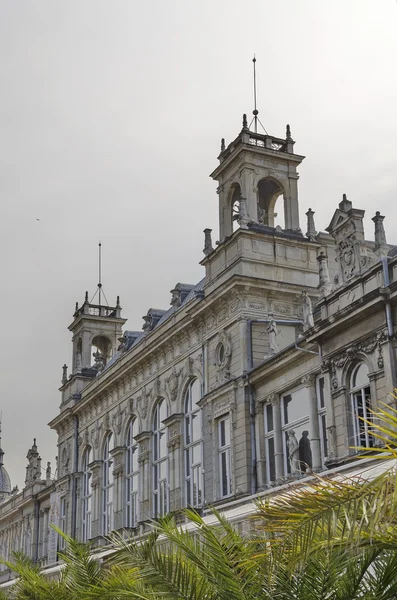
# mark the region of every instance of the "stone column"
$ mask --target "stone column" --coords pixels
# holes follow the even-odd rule
[[[290,175],[288,180],[289,184],[289,192],[284,197],[285,228],[287,230],[300,231],[299,222],[298,188],[297,183],[298,178],[297,173]]]
[[[124,491],[123,479],[125,456],[125,447],[119,446],[110,451],[113,461],[114,494],[113,506],[114,514],[114,530],[121,529],[123,526],[123,516],[124,504],[123,500],[125,496]]]
[[[182,487],[183,476],[182,472],[183,464],[183,448],[181,448],[182,442],[182,426],[184,417],[183,413],[178,413],[170,416],[163,421],[167,427],[168,439],[169,461],[169,472],[170,476],[169,485],[169,511],[174,512],[181,509],[183,492]]]
[[[101,535],[101,482],[102,468],[103,460],[97,460],[90,463],[89,467],[92,473],[91,481],[92,495],[92,503],[91,526],[91,538],[95,538]]]
[[[282,437],[281,420],[281,400],[280,396],[276,396],[273,400],[272,404],[273,406],[274,433],[275,449],[275,460],[276,480],[279,481],[283,478],[284,474],[283,447],[284,446]]]
[[[316,378],[314,374],[310,374],[302,377],[302,382],[307,388],[309,395],[309,420],[310,425],[309,436],[312,454],[312,470],[315,472],[320,471],[322,467],[320,437],[318,415],[318,411],[316,389]]]
[[[148,521],[151,517],[151,493],[152,489],[151,484],[151,474],[150,465],[152,432],[148,431],[145,431],[138,434],[135,438],[139,445],[139,454],[138,461],[140,465],[139,499],[139,522]]]
[[[249,349],[247,348],[248,334],[247,336],[248,320],[246,319],[241,319],[239,323],[239,334],[240,344],[241,366],[241,372],[247,371],[253,366],[248,364],[248,360],[247,349],[249,353]],[[252,352],[252,338],[251,340],[251,354]]]
[[[222,184],[217,188],[217,192],[219,197],[219,239],[221,243],[225,238],[231,235],[233,231],[232,216],[232,207],[227,206],[227,196],[228,194],[225,188]]]
[[[246,215],[240,215],[246,219],[245,226],[247,222],[257,222],[258,217],[257,198],[257,194],[254,190],[254,170],[252,169],[244,168],[241,177],[241,191],[242,195],[245,200]]]

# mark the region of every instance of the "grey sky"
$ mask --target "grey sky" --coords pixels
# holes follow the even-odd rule
[[[240,131],[242,113],[252,111],[252,55],[257,54],[259,116],[270,134],[284,135],[286,122],[290,123],[296,151],[307,157],[300,169],[300,196],[301,224],[305,228],[305,211],[312,206],[318,230],[326,227],[344,191],[357,207],[366,209],[367,238],[373,239],[371,218],[377,209],[386,215],[388,241],[397,243],[395,206],[397,193],[396,152],[397,126],[396,112],[397,0],[153,0],[146,2],[131,0],[1,0],[0,5],[0,192],[2,210],[0,222],[2,339],[0,387],[5,461],[13,483],[23,483],[26,453],[36,435],[43,461],[54,460],[56,439],[45,424],[59,412],[61,365],[70,364],[71,348],[68,327],[76,301],[82,302],[86,288],[93,295],[97,281],[97,241],[102,239],[104,290],[111,304],[119,293],[128,329],[140,329],[148,307],[168,308],[171,290],[178,281],[195,283],[202,277],[203,227],[212,227],[217,240],[217,185],[207,177],[216,165],[222,135],[229,143]]]

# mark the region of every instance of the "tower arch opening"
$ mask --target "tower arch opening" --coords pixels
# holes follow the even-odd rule
[[[275,227],[279,224],[283,229],[285,224],[284,211],[284,190],[281,184],[276,179],[266,177],[259,180],[257,187],[258,190],[257,195],[258,217],[259,222],[270,227]],[[276,203],[280,211],[275,211]]]
[[[231,232],[236,231],[240,226],[240,202],[242,194],[240,184],[236,183],[232,183],[230,190],[229,201],[228,205],[230,222],[230,228]]]
[[[99,371],[103,369],[112,356],[113,352],[113,348],[112,343],[106,336],[102,335],[96,335],[91,341],[91,366]]]

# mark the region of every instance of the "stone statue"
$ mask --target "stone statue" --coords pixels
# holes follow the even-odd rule
[[[267,328],[266,331],[268,334],[269,343],[270,349],[270,354],[273,355],[279,352],[280,350],[279,346],[277,342],[277,327],[276,322],[271,314],[271,319]]]
[[[102,372],[104,368],[105,364],[105,357],[101,354],[99,350],[97,350],[93,355],[95,362],[92,368],[98,371],[98,373]]]
[[[287,431],[288,438],[287,441],[288,452],[289,454],[289,459],[291,474],[295,474],[300,473],[299,447],[299,445],[295,433],[292,429]]]
[[[302,293],[302,297],[303,319],[303,326],[304,332],[314,326],[314,322],[313,315],[311,299],[308,295],[305,289]]]
[[[299,453],[300,469],[302,473],[306,473],[306,471],[312,469],[312,454],[308,431],[303,431],[302,436],[299,442]]]
[[[258,203],[257,210],[257,215],[258,223],[262,224],[266,224],[266,211],[259,206],[259,204]]]

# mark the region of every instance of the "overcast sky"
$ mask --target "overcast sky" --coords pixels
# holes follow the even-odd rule
[[[373,240],[371,216],[379,209],[384,215],[388,241],[396,243],[397,155],[397,80],[397,0],[106,0],[0,0],[0,133],[1,367],[0,389],[5,463],[14,484],[24,482],[27,450],[36,436],[44,465],[56,455],[56,436],[46,425],[59,411],[62,363],[71,364],[71,336],[68,330],[76,301],[83,302],[85,289],[93,295],[97,281],[97,242],[102,239],[104,289],[111,305],[119,293],[128,329],[140,329],[148,307],[168,308],[171,290],[177,282],[195,283],[204,275],[201,265],[204,227],[213,227],[215,241],[218,233],[216,184],[207,176],[217,164],[221,136],[229,143],[241,130],[241,114],[252,111],[252,56],[257,55],[259,116],[269,133],[283,137],[286,123],[290,123],[296,152],[307,157],[300,168],[299,196],[302,229],[306,230],[304,213],[310,207],[314,209],[317,229],[325,229],[344,192],[355,206],[366,210],[366,235]]]

